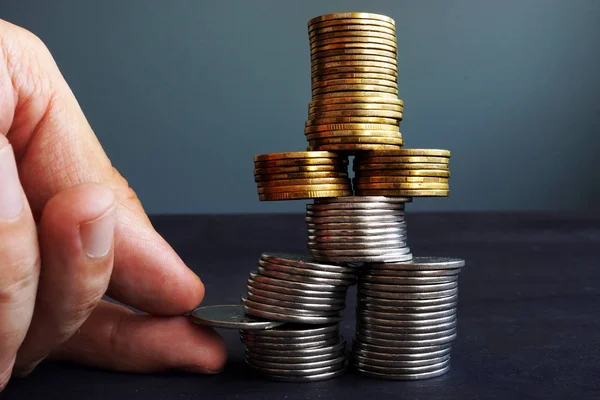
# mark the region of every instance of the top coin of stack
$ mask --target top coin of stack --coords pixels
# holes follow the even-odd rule
[[[254,173],[258,188],[259,200],[287,200],[345,196],[352,195],[351,183],[348,177],[348,160],[344,155],[325,151],[303,151],[299,152],[287,152],[258,155],[254,157],[255,168]]]
[[[397,75],[397,51],[394,19],[386,16],[368,13],[335,13],[312,18],[308,23],[310,44],[312,100],[309,105],[309,116],[304,130],[311,150],[345,151],[399,149],[404,143],[399,129],[399,123],[403,114],[403,102],[398,98]]]

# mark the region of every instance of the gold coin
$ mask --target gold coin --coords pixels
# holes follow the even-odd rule
[[[334,178],[348,178],[347,172],[329,171],[319,171],[315,172],[301,172],[281,173],[269,174],[255,175],[255,182],[260,182],[280,180],[294,180],[298,179],[300,180],[311,179]]]
[[[315,67],[312,66],[311,79],[319,76],[328,74],[345,73],[358,73],[362,72],[367,73],[378,73],[395,76],[397,75],[396,66],[388,63],[386,68],[380,67],[356,66],[348,65],[342,63],[340,67],[328,67],[327,69],[319,70],[315,70]]]
[[[352,179],[357,184],[364,184],[362,185],[377,183],[448,183],[448,178],[444,177],[432,177],[410,176],[363,176]]]
[[[319,58],[317,58],[311,61],[311,67],[313,67],[334,62],[377,62],[388,63],[395,66],[397,70],[397,60],[388,56],[368,55],[358,55],[354,54],[352,55],[348,55],[326,56]]]
[[[384,118],[376,117],[338,117],[334,118],[321,118],[312,120],[310,119],[305,122],[305,126],[319,125],[340,124],[352,123],[369,124],[385,124],[399,126],[399,123],[397,119]]]
[[[398,83],[392,80],[382,79],[363,79],[359,78],[339,79],[331,79],[327,78],[313,83],[312,86],[313,90],[317,88],[324,87],[334,86],[357,85],[372,85],[389,86],[394,88],[398,88]]]
[[[361,68],[378,68],[388,70],[387,75],[397,76],[397,64],[392,62],[363,60],[350,60],[348,61],[340,61],[317,63],[311,65],[311,78],[313,78],[317,75],[335,73],[328,70],[339,68],[353,68],[354,70],[344,72],[370,72],[368,71],[362,71]]]
[[[340,131],[328,131],[316,133],[311,133],[305,134],[307,140],[315,140],[332,138],[339,137],[386,137],[401,138],[402,136],[399,131],[387,131],[353,130],[342,130]]]
[[[265,194],[285,192],[312,191],[313,190],[317,191],[320,190],[326,191],[329,190],[350,190],[350,182],[344,182],[346,183],[334,184],[322,184],[306,185],[284,186],[278,186],[257,188],[259,194]]]
[[[320,94],[317,98],[313,98],[312,101],[318,102],[323,100],[327,100],[333,98],[337,98],[344,97],[342,98],[355,97],[381,97],[387,99],[392,99],[397,100],[398,98],[397,94],[389,93],[385,92],[369,91],[363,91],[357,90],[359,91],[335,92]]]
[[[390,81],[397,83],[397,78],[393,75],[380,74],[374,73],[344,73],[342,74],[334,74],[320,75],[311,79],[311,82],[313,85],[319,82],[326,81],[336,80],[357,79],[370,79]]]
[[[447,197],[449,194],[449,190],[413,190],[409,189],[399,190],[392,190],[378,189],[376,190],[357,190],[356,193],[357,196],[378,196],[401,197]]]
[[[361,43],[378,44],[388,46],[397,49],[396,41],[394,37],[394,39],[381,38],[366,36],[359,36],[355,37],[339,37],[324,39],[318,37],[314,40],[310,41],[310,48],[315,49],[320,47],[332,45],[336,44],[349,43]]]
[[[357,103],[341,104],[337,104],[325,105],[313,106],[309,106],[309,112],[323,112],[328,111],[351,110],[385,110],[399,112],[403,112],[403,106],[396,104],[367,103]]]
[[[308,117],[310,119],[330,118],[343,117],[376,117],[393,118],[401,120],[403,117],[403,113],[394,111],[386,110],[338,110],[336,111],[326,111],[313,113],[309,112]]]
[[[356,171],[356,179],[360,179],[368,177],[381,177],[404,176],[432,177],[443,177],[447,178],[450,177],[450,171],[447,169],[440,169],[436,170],[432,169],[422,170],[414,170],[384,169],[379,170],[364,170]]]
[[[347,173],[348,167],[346,163],[341,165],[309,165],[299,166],[277,167],[262,167],[254,169],[254,175],[265,175],[287,173],[310,172],[343,172]]]
[[[344,85],[328,86],[316,88],[312,90],[313,97],[317,97],[317,95],[333,92],[348,91],[369,91],[389,93],[393,94],[398,95],[398,91],[397,87],[386,86],[376,85],[371,85],[357,84],[355,85]]]
[[[392,28],[385,26],[362,24],[344,24],[342,25],[337,25],[325,27],[317,28],[309,31],[309,39],[318,36],[332,34],[342,34],[346,32],[364,32],[365,34],[378,32],[390,35],[397,36],[395,28]]]
[[[331,124],[315,125],[305,127],[305,134],[315,133],[322,132],[349,131],[355,131],[353,130],[362,131],[380,131],[378,130],[387,131],[398,132],[399,128],[395,120],[391,120],[394,122],[393,124],[353,123]]]
[[[320,184],[340,184],[349,185],[349,177],[343,178],[314,178],[304,179],[282,180],[269,180],[256,183],[258,188],[268,187],[283,186],[300,186]]]
[[[323,190],[310,190],[312,191],[288,192],[266,194],[259,195],[259,200],[262,201],[286,200],[290,200],[309,199],[314,198],[337,197],[350,196],[353,194],[351,190],[331,190],[327,191]]]
[[[337,19],[325,21],[314,23],[308,25],[308,30],[309,34],[312,30],[339,25],[369,25],[385,27],[389,29],[395,30],[395,24],[387,21],[383,21],[374,19],[360,18],[349,18],[345,19]]]
[[[339,38],[360,38],[365,37],[386,39],[387,40],[395,42],[397,41],[397,37],[394,31],[388,30],[384,32],[380,31],[350,30],[346,30],[342,31],[328,32],[323,33],[317,32],[315,35],[315,31],[311,32],[312,33],[309,37],[309,42],[311,43],[318,40],[325,40]]]
[[[298,151],[296,152],[283,152],[266,154],[258,155],[254,157],[254,161],[266,161],[284,159],[291,159],[314,158],[336,158],[340,157],[339,154],[332,152],[314,152]]]
[[[441,170],[448,169],[448,164],[434,163],[388,163],[358,164],[356,163],[352,166],[357,170],[370,170],[389,169],[393,169],[404,170],[402,169],[417,170],[439,169]]]
[[[374,49],[386,51],[396,54],[396,58],[397,56],[396,47],[393,46],[375,43],[351,42],[347,43],[340,43],[332,44],[311,48],[310,51],[311,56],[312,56],[321,52],[337,50],[344,50],[352,48],[369,49]]]
[[[390,61],[396,64],[398,60],[398,54],[396,50],[383,49],[359,47],[344,47],[328,50],[323,50],[310,54],[311,63],[320,61],[321,59],[339,56],[377,56],[386,58],[386,62]],[[361,60],[353,60],[357,62]]]
[[[391,18],[387,16],[380,14],[360,12],[345,12],[341,13],[333,13],[327,14],[312,18],[308,22],[309,26],[322,22],[334,20],[345,19],[370,19],[383,21],[390,24],[395,24],[395,21]]]
[[[290,166],[313,165],[343,165],[347,164],[347,160],[339,158],[303,158],[299,159],[283,159],[279,160],[259,161],[254,162],[255,168],[278,167]]]
[[[381,189],[390,190],[403,190],[407,189],[416,190],[449,190],[449,183],[434,183],[430,182],[426,183],[406,183],[371,183],[365,184],[361,183],[357,183],[356,190],[377,190]]]
[[[323,139],[309,140],[309,144],[315,146],[315,145],[330,144],[357,144],[361,143],[370,144],[380,144],[399,145],[403,145],[403,139],[400,137],[371,137],[351,136],[346,137],[324,138]]]
[[[421,156],[444,157],[450,157],[452,153],[448,150],[436,149],[420,149],[408,148],[404,148],[397,151],[388,152],[366,153],[363,155],[364,157],[381,156]]]
[[[335,98],[323,99],[312,100],[309,104],[309,108],[314,107],[326,106],[344,104],[342,105],[359,104],[373,104],[371,103],[380,104],[393,105],[398,106],[403,108],[404,102],[398,98],[392,97],[384,97],[378,96],[374,97],[370,96],[351,96],[349,97],[339,97]]]
[[[309,149],[333,151],[352,151],[383,150],[391,150],[400,148],[399,145],[370,144],[369,144],[359,143],[361,144],[327,144],[311,146],[308,147]]]
[[[354,162],[364,164],[389,163],[430,163],[449,164],[449,158],[445,157],[414,156],[394,157],[377,157],[379,156],[371,157],[365,157],[361,154],[359,158]]]

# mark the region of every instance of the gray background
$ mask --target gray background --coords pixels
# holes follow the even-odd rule
[[[33,31],[47,43],[112,161],[138,193],[149,213],[225,213],[302,211],[305,201],[259,203],[253,178],[253,155],[263,153],[305,149],[303,130],[310,94],[310,61],[306,22],[312,17],[330,12],[359,11],[382,13],[396,19],[399,59],[399,97],[405,101],[405,120],[400,124],[406,146],[451,149],[451,197],[443,199],[416,199],[411,210],[480,210],[583,209],[600,206],[599,164],[600,56],[600,0],[582,0],[324,1],[182,1],[136,0],[68,1],[0,0],[0,17]]]

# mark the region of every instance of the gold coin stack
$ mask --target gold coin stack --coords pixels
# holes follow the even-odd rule
[[[397,72],[397,51],[394,19],[385,16],[367,13],[338,13],[315,17],[308,22],[310,44],[312,100],[309,104],[308,117],[305,126],[305,134],[309,143],[308,150],[323,150],[353,152],[360,150],[400,149],[404,142],[398,127],[403,115],[403,102],[398,97]]]
[[[352,183],[357,196],[426,197],[449,196],[449,179],[450,173],[449,169],[450,151],[434,149],[405,149],[398,150],[363,152],[357,154],[353,165],[355,176]]]
[[[348,176],[348,158],[341,154],[325,151],[297,152],[286,152],[258,155],[254,157],[254,174],[260,201],[277,200],[290,200],[345,196],[352,195],[351,181]]]

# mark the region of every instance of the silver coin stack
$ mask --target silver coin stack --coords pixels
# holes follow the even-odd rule
[[[406,380],[426,379],[441,375],[449,370],[452,346],[457,334],[457,317],[458,279],[461,268],[465,265],[464,260],[456,258],[426,257],[415,257],[410,262],[394,263],[369,263],[362,267],[358,284],[357,323],[352,349],[352,364],[360,372],[370,376],[387,379]]]
[[[406,241],[406,223],[404,219],[404,213],[405,203],[411,200],[407,198],[399,198],[368,196],[350,196],[344,197],[315,199],[313,204],[306,204],[306,220],[308,231],[308,247],[314,259],[318,261],[334,263],[395,262],[407,261],[412,259],[412,255]]]
[[[263,253],[259,259],[257,271],[250,273],[247,285],[247,294],[242,300],[245,312],[252,316],[272,321],[288,322],[285,326],[263,331],[241,331],[241,339],[246,347],[246,361],[249,366],[275,380],[312,381],[328,379],[343,373],[346,367],[345,359],[340,358],[340,350],[345,351],[345,340],[339,336],[339,323],[342,319],[347,290],[356,283],[358,269],[315,262],[310,256],[276,253]]]

